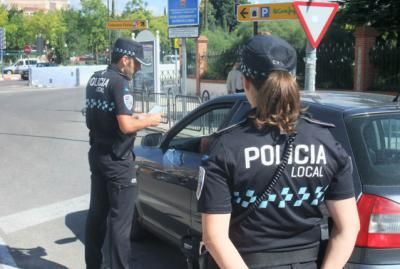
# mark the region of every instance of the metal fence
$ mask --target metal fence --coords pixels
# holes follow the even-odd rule
[[[374,68],[373,88],[379,90],[389,90],[400,89],[400,47],[389,44],[378,44],[370,51],[370,54]]]
[[[156,105],[161,107],[162,120],[161,123],[168,124],[171,126],[180,120],[184,117],[189,113],[198,107],[202,102],[201,98],[196,96],[190,96],[175,94],[173,90],[169,89],[166,93],[147,93],[143,91],[134,91],[135,107],[135,113],[147,113]]]

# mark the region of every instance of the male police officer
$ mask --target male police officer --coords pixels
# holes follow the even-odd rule
[[[143,115],[139,117],[133,114],[134,101],[130,84],[133,75],[139,70],[142,64],[147,65],[143,56],[143,48],[141,44],[130,39],[120,38],[116,41],[112,54],[111,64],[106,70],[97,72],[90,78],[86,90],[86,122],[89,129],[90,142],[89,161],[91,172],[91,200],[86,225],[85,256],[87,268],[92,269],[100,269],[102,261],[102,250],[107,225],[109,231],[110,241],[110,265],[112,269],[128,269],[131,250],[130,239],[131,224],[134,208],[134,191],[133,187],[136,181],[134,163],[134,156],[132,152],[136,132],[147,127],[156,126],[160,123],[160,115]],[[107,216],[109,220],[107,224]]]

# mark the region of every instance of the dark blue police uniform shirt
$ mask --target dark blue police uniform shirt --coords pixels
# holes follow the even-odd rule
[[[241,253],[250,253],[266,251],[287,251],[307,248],[317,245],[320,239],[320,223],[323,216],[319,206],[326,200],[337,200],[349,198],[354,196],[351,159],[342,147],[333,137],[327,127],[301,118],[296,128],[297,134],[292,155],[284,172],[273,188],[273,190],[252,214],[230,228],[230,238]],[[204,174],[204,181],[198,203],[198,210],[203,213],[218,214],[231,213],[233,218],[247,209],[250,204],[255,202],[258,196],[262,194],[272,177],[284,153],[286,135],[275,135],[271,128],[260,132],[254,125],[252,119],[248,119],[238,125],[223,132],[214,142],[207,158],[203,158],[202,166],[204,170],[199,175]]]
[[[118,115],[132,115],[134,110],[134,100],[131,80],[125,75],[120,72],[114,65],[110,65],[107,70],[95,72],[93,76],[89,79],[86,89],[86,124],[90,131],[90,145],[99,145],[103,148],[111,151],[118,157],[124,158],[132,149],[136,133],[126,135],[121,132],[116,117]]]

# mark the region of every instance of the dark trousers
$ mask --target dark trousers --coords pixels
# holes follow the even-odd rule
[[[264,267],[250,267],[250,269],[317,269],[317,263],[315,262],[308,262],[304,263],[300,263],[285,265],[280,266]],[[214,262],[210,262],[207,267],[207,269],[219,269],[219,268]]]
[[[131,255],[131,247],[130,236],[135,200],[133,179],[135,175],[134,161],[132,155],[128,158],[123,160],[114,158],[112,154],[107,153],[92,147],[89,152],[89,161],[91,172],[91,188],[90,205],[86,222],[85,247],[85,258],[87,269],[100,269],[103,260],[102,249],[107,229],[109,233],[110,244],[108,248],[110,252],[110,265],[112,269],[128,269]]]

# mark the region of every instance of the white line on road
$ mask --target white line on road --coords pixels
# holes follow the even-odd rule
[[[3,217],[0,218],[0,229],[6,234],[8,234],[49,221],[66,216],[67,214],[79,211],[88,209],[90,196],[89,194],[83,196],[60,202],[45,206],[32,209]]]
[[[4,240],[0,237],[0,269],[18,269],[18,268],[13,258],[9,252],[8,248]]]

